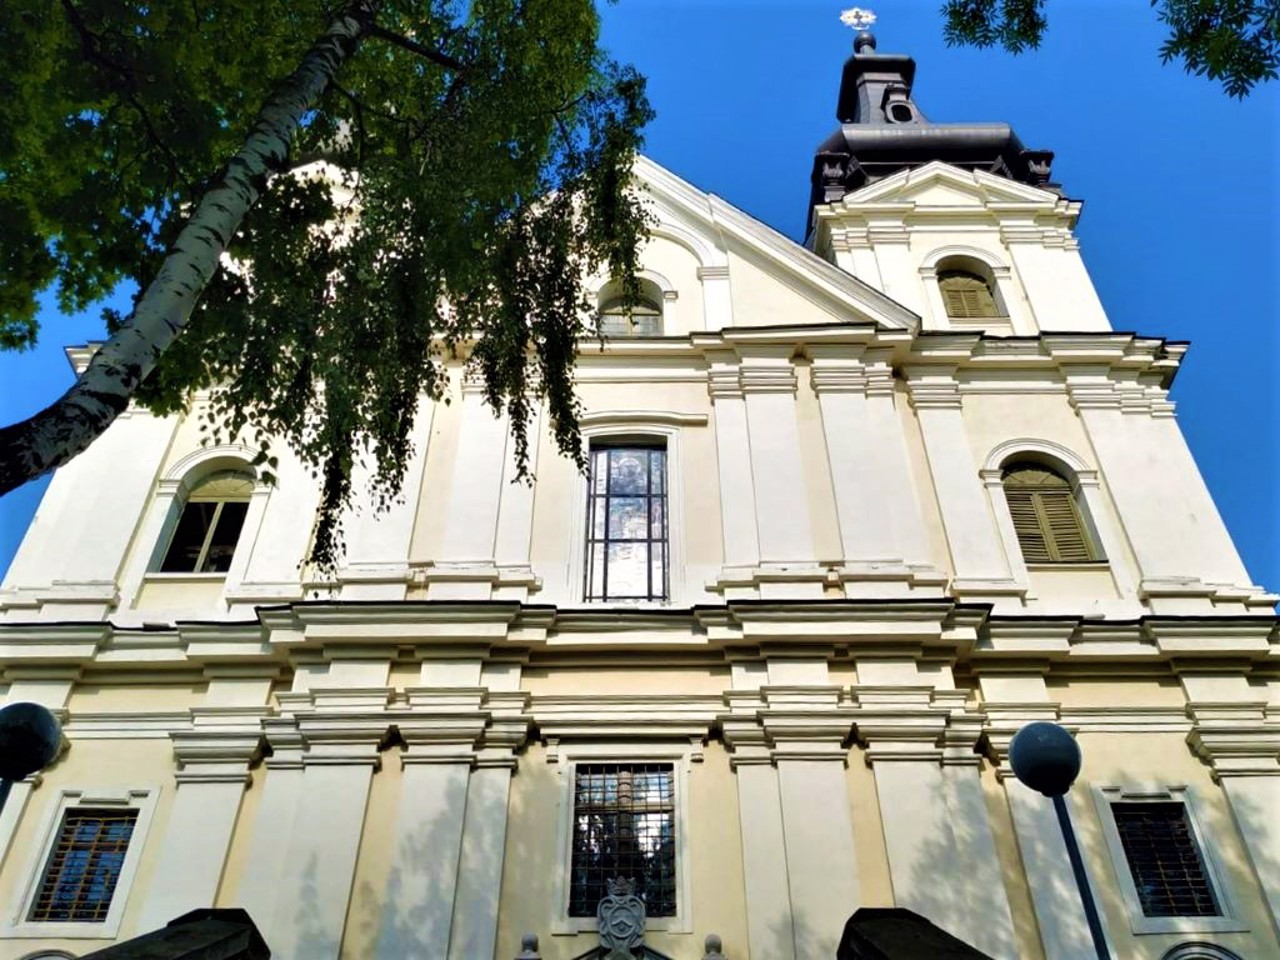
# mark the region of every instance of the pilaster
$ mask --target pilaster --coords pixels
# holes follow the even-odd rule
[[[753,904],[748,921],[751,953],[802,960],[808,956],[833,955],[851,906],[859,904],[857,865],[845,769],[851,712],[841,700],[839,687],[819,685],[766,685],[753,692],[736,690],[728,700],[733,712],[721,718],[726,745],[733,753],[731,763],[739,779],[739,802],[748,900]],[[785,877],[778,869],[785,862]]]
[[[1267,701],[1240,676],[1216,678],[1181,675],[1189,700],[1188,711],[1195,723],[1186,740],[1193,751],[1212,766],[1212,776],[1222,787],[1271,913],[1273,924],[1280,931],[1280,826],[1277,822],[1277,812],[1280,808],[1280,717],[1270,715]],[[1215,700],[1195,698],[1206,694],[1218,696]]]
[[[261,720],[268,714],[265,707],[193,707],[191,729],[170,733],[178,769],[175,775],[177,790],[139,924],[138,930],[156,929],[188,911],[214,904],[249,775],[248,766],[261,757],[262,741]]]
[[[492,596],[496,569],[497,536],[505,465],[508,458],[508,421],[505,415],[498,415],[485,401],[482,382],[471,376],[465,376],[461,388],[460,434],[455,459],[453,479],[448,499],[450,510],[438,559],[421,574],[427,583],[429,599],[485,600]]]
[[[819,401],[844,555],[840,576],[847,596],[883,596],[896,591],[907,594],[921,588],[939,589],[946,579],[928,564],[925,533],[901,424],[895,405],[893,372],[886,359],[852,355],[848,349],[814,347],[810,381]]]
[[[1019,599],[1026,591],[1011,574],[969,444],[962,411],[961,392],[953,369],[941,367],[911,367],[906,370],[910,401],[920,425],[927,458],[952,561],[954,595],[966,600],[988,600],[997,604]]]
[[[984,699],[982,709],[987,721],[985,732],[989,755],[1004,786],[1037,921],[1046,960],[1077,960],[1093,951],[1090,931],[1052,801],[1024,785],[1014,776],[1008,762],[1008,747],[1017,731],[1030,721],[1059,721],[1059,705],[1049,700],[1042,675],[1033,673],[1021,675],[996,675],[980,679]]]

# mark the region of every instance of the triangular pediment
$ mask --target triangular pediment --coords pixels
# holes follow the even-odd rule
[[[839,203],[847,207],[884,203],[902,204],[909,203],[919,207],[984,207],[994,204],[1025,204],[1042,205],[1052,208],[1067,201],[1055,192],[1025,184],[983,171],[962,169],[939,161],[935,161],[916,168],[903,170],[845,196]]]
[[[713,276],[718,272],[730,277],[734,300],[732,326],[761,326],[797,323],[868,323],[887,330],[917,330],[920,318],[908,308],[714,194],[704,192],[648,158],[638,156],[634,169],[635,178],[644,190],[657,221],[653,231],[654,237],[679,243],[696,257],[698,277]]]

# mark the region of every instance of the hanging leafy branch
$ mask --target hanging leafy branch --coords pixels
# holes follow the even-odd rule
[[[159,5],[135,0],[15,0],[0,10],[0,40],[11,52],[12,68],[0,86],[0,346],[20,349],[36,339],[36,296],[53,285],[66,309],[82,308],[129,279],[141,289],[129,316],[107,314],[110,337],[66,396],[26,421],[0,429],[0,494],[68,461],[133,401],[162,414],[186,411],[195,390],[211,390],[205,427],[216,436],[252,436],[269,470],[272,443],[283,439],[315,468],[324,492],[312,560],[330,568],[340,555],[339,519],[352,498],[352,472],[362,459],[372,465],[375,506],[395,498],[411,455],[410,428],[422,399],[443,397],[448,354],[466,355],[492,406],[508,413],[520,469],[526,464],[531,403],[542,400],[561,451],[582,462],[571,369],[587,312],[584,278],[603,268],[632,284],[647,216],[628,184],[641,129],[651,116],[642,78],[598,50],[598,16],[590,0],[360,0],[348,3],[224,0]]]
[[[1280,62],[1280,0],[1150,0],[1159,20],[1170,27],[1170,34],[1159,49],[1163,63],[1181,62],[1189,73],[1220,82],[1231,97],[1243,98],[1259,83],[1277,79]],[[1046,0],[947,0],[943,7],[944,35],[950,45],[1001,46],[1015,54],[1038,47],[1049,24],[1044,14]]]

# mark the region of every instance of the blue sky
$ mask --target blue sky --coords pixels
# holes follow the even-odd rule
[[[1244,102],[1230,100],[1215,84],[1160,64],[1157,51],[1164,31],[1146,2],[1048,0],[1049,32],[1041,50],[1016,57],[994,50],[947,49],[941,38],[940,1],[885,0],[877,6],[879,51],[908,53],[918,60],[915,101],[932,121],[1008,121],[1028,147],[1055,150],[1054,179],[1085,206],[1079,229],[1085,260],[1115,328],[1193,343],[1174,388],[1179,421],[1254,581],[1280,590],[1280,485],[1277,481],[1280,433],[1280,317],[1276,298],[1280,83],[1261,88]],[[648,78],[658,117],[649,129],[646,153],[680,175],[799,240],[805,221],[809,171],[814,148],[832,129],[840,73],[853,33],[838,22],[840,3],[679,0],[622,0],[605,8],[605,43],[617,58],[635,63]],[[0,417],[8,423],[55,399],[71,380],[61,347],[101,335],[96,315],[70,319],[47,313],[38,350],[22,355],[0,354]],[[0,568],[5,570],[46,484],[39,481],[0,499]]]

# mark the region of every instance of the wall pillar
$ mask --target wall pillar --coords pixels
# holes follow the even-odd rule
[[[288,778],[274,797],[270,791],[273,772],[269,772],[250,855],[250,871],[268,855],[279,856],[279,865],[268,865],[264,873],[273,878],[274,888],[263,900],[274,905],[268,920],[265,910],[245,897],[246,887],[253,889],[266,877],[241,885],[241,896],[278,960],[338,960],[372,777],[380,763],[379,745],[386,735],[386,723],[374,718],[385,710],[389,692],[385,690],[335,686],[277,695],[285,716],[274,723],[289,760],[301,767],[299,778]],[[262,837],[267,816],[278,817],[283,813],[285,820],[274,824],[284,837]],[[297,737],[291,737],[286,726],[295,725]],[[288,747],[305,746],[296,753]]]
[[[780,960],[797,960],[778,775],[760,729],[753,719],[738,724],[725,723],[725,741],[732,751],[731,766],[738,778],[738,795],[750,955]]]
[[[64,725],[68,717],[66,705],[80,672],[80,667],[34,667],[10,663],[5,672],[11,682],[3,703],[33,702],[49,708]],[[13,782],[3,809],[0,813],[0,868],[4,865],[11,844],[32,792],[42,781],[41,770],[19,781]]]
[[[859,739],[867,743],[867,760],[874,772],[895,903],[929,918],[943,929],[1000,960],[1016,958],[1012,918],[978,775],[980,759],[972,750],[981,731],[981,719],[964,714],[965,692],[934,689],[925,676],[907,684],[916,664],[859,661],[859,678],[867,681],[853,688],[858,706],[856,721]],[[897,674],[899,683],[885,683]]]
[[[760,686],[754,711],[743,698],[735,698],[735,717],[722,718],[727,746],[735,753],[731,761],[739,779],[739,800],[748,909],[748,930],[752,955],[794,960],[834,955],[846,920],[860,904],[856,856],[845,768],[848,752],[843,745],[850,728],[849,711],[840,704],[838,686]]]
[[[482,383],[470,376],[464,376],[461,388],[461,418],[452,485],[447,502],[450,510],[438,558],[425,572],[429,599],[454,599],[481,600],[490,599],[497,574],[495,562],[499,517],[504,481],[504,468],[508,458],[508,418],[497,414],[485,401]]]
[[[746,406],[738,376],[736,358],[710,355],[709,389],[715,412],[715,431],[724,551],[724,567],[721,587],[727,600],[755,596],[751,572],[759,565],[760,553],[756,517],[756,499],[752,475]]]
[[[1181,676],[1195,726],[1186,739],[1194,752],[1212,765],[1212,777],[1222,786],[1249,858],[1267,902],[1275,929],[1280,933],[1280,822],[1276,821],[1280,805],[1280,723],[1274,715],[1275,706],[1256,696],[1260,693],[1241,676],[1195,678],[1185,675]]]
[[[1207,599],[1271,608],[1275,600],[1251,583],[1173,415],[1173,406],[1162,389],[1143,385],[1134,380],[1116,380],[1108,367],[1079,365],[1066,369],[1070,399],[1084,426],[1137,560],[1140,598],[1147,601],[1156,612],[1189,613],[1203,609]]]
[[[841,348],[812,347],[811,383],[819,401],[844,556],[846,595],[884,596],[895,588],[908,592],[916,585],[941,586],[946,580],[930,566],[924,527],[908,459],[905,438],[895,405],[893,373],[887,362],[841,354]]]
[[[1078,960],[1093,953],[1093,940],[1052,801],[1019,782],[1008,765],[1008,746],[1016,732],[1031,721],[1058,721],[1058,705],[1049,701],[1042,674],[1002,675],[980,678],[984,701],[983,710],[987,718],[986,734],[997,773],[1005,788],[1023,868],[1029,888],[1046,960]],[[1070,809],[1072,802],[1070,794],[1066,798]]]
[[[951,368],[918,367],[908,369],[908,386],[923,438],[929,467],[952,560],[954,592],[965,599],[986,599],[996,602],[1023,595],[1026,589],[1013,579],[969,443],[962,411],[960,387]]]
[[[262,738],[260,720],[267,712],[262,708],[193,708],[192,730],[171,733],[178,770],[175,775],[177,790],[167,824],[165,836],[137,928],[143,932],[157,929],[190,910],[214,906],[248,778],[247,765],[258,757]]]
[[[497,925],[505,852],[510,785],[517,763],[514,750],[524,742],[529,720],[523,713],[528,699],[528,694],[514,693],[505,697],[490,695],[489,702],[503,717],[495,719],[486,732],[483,747],[479,750],[468,787],[459,866],[459,877],[454,904],[448,956],[452,960],[470,960],[493,957],[496,949]]]
[[[435,406],[435,402],[423,398],[409,436],[414,450],[405,471],[403,486],[399,496],[383,510],[378,508],[373,488],[373,469],[365,465],[358,467],[353,478],[353,485],[357,493],[347,514],[344,536],[344,553],[338,573],[342,600],[401,600],[405,599],[409,578],[409,549],[422,486]]]

